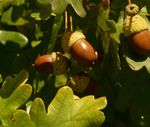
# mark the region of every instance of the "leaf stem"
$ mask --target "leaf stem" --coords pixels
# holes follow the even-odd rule
[[[70,30],[73,31],[73,23],[72,16],[70,16],[70,21],[69,19],[70,23]]]
[[[131,4],[132,3],[131,0],[128,0],[128,4]]]
[[[73,29],[73,22],[72,17],[69,12],[69,11],[66,10],[65,13],[65,31],[72,31]]]
[[[68,13],[69,12],[65,11],[65,30],[68,30]]]

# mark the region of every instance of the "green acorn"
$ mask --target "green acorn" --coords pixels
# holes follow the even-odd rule
[[[48,54],[40,56],[35,60],[35,64],[34,64],[36,69],[40,72],[46,74],[51,74],[53,73],[57,75],[65,73],[70,65],[70,60],[61,53],[59,52],[53,52],[50,54]]]
[[[87,41],[83,33],[78,31],[73,32],[71,31],[67,32],[65,32],[63,37],[62,38],[62,47],[64,51],[70,53],[75,60],[80,64],[86,67],[88,67],[94,65],[95,63],[98,59],[98,54],[94,49],[91,44]]]

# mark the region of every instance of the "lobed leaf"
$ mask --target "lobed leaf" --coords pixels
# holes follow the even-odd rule
[[[37,127],[44,127],[45,125],[45,127],[49,125],[47,125],[46,116],[46,111],[45,106],[43,102],[40,98],[36,98],[32,104],[30,112],[31,119],[35,124]]]
[[[23,25],[27,23],[28,23],[28,21],[24,19],[21,17],[20,16],[17,20],[16,18],[16,21],[12,21],[12,15],[13,7],[10,7],[9,9],[2,14],[1,22],[3,23],[7,23],[9,25],[17,25],[15,26],[19,25]]]
[[[10,117],[12,117],[12,115],[16,109],[20,107],[20,106],[26,102],[31,95],[32,91],[32,87],[30,85],[26,84],[22,85],[15,89],[13,92],[9,97],[5,98],[0,97],[0,110],[1,114],[0,115],[0,119],[1,119],[3,124],[6,126],[8,126],[10,122]]]
[[[81,17],[85,17],[86,15],[86,13],[84,9],[82,4],[82,0],[75,0],[77,1],[73,0],[66,0],[74,9],[77,14]]]
[[[23,110],[16,110],[13,114],[11,118],[11,121],[8,122],[10,122],[8,126],[9,127],[37,127],[35,125],[31,120],[29,114],[27,114],[27,112]]]
[[[140,70],[144,67],[146,67],[147,70],[150,74],[150,59],[148,56],[147,59],[140,61],[136,61],[132,59],[131,58],[126,56],[126,60],[130,68],[135,71],[139,71]]]
[[[99,28],[103,30],[101,31],[108,32],[115,33],[117,28],[116,27],[116,23],[112,20],[108,19],[108,10],[106,10],[102,8],[97,18],[97,23]]]
[[[75,0],[77,1],[71,0],[43,0],[45,1],[41,0],[38,0],[39,3],[44,4],[51,4],[52,10],[56,15],[60,15],[65,11],[68,4],[70,4],[78,15],[81,17],[85,17],[86,15],[86,13],[84,9],[82,4],[82,0]]]
[[[28,72],[25,70],[24,70],[20,71],[20,73],[15,77],[7,76],[5,80],[2,85],[2,87],[0,91],[0,95],[4,98],[5,98],[11,95],[11,94],[19,85],[23,85],[27,80],[29,76]]]
[[[46,127],[50,126],[61,127],[94,127],[99,126],[104,122],[105,116],[104,118],[104,113],[99,110],[101,110],[106,107],[107,102],[105,97],[100,98],[96,99],[95,100],[93,96],[87,96],[83,98],[79,99],[74,99],[74,97],[72,89],[66,86],[59,89],[55,97],[52,101],[48,107],[48,110],[47,115],[42,100],[38,98],[34,100],[33,104],[32,104],[30,112],[31,118],[35,123],[39,127]]]
[[[4,82],[0,91],[0,118],[1,122],[0,126],[9,127],[10,127],[10,123],[16,120],[14,117],[14,119],[10,119],[13,117],[13,114],[16,110],[17,109],[27,101],[31,95],[32,91],[32,87],[30,85],[26,84],[25,83],[28,77],[28,75],[27,71],[23,70],[14,78],[10,77],[10,76],[6,78],[6,80]]]

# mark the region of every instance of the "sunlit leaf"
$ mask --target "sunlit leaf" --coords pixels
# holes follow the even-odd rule
[[[30,112],[31,118],[35,123],[37,125],[40,127],[46,126],[65,127],[94,127],[98,127],[103,123],[105,118],[103,112],[99,111],[103,109],[104,109],[107,103],[106,98],[104,97],[96,99],[94,99],[94,96],[87,96],[80,99],[74,99],[74,96],[72,91],[71,88],[70,88],[66,86],[59,89],[58,92],[53,100],[48,107],[47,115],[46,112],[45,107],[43,102],[42,100],[38,98],[34,100]]]
[[[23,110],[16,110],[10,118],[11,118],[11,121],[8,122],[10,122],[9,126],[14,127],[37,127],[35,125],[31,120],[29,114],[26,114],[28,113]]]
[[[19,45],[20,47],[21,48],[22,48],[28,44],[28,40],[27,37],[22,34],[18,32],[8,31],[0,30],[0,43],[5,44],[6,44],[7,41],[11,41]]]
[[[24,4],[25,2],[25,0],[1,0],[0,3],[1,4],[4,6],[11,4],[14,5],[19,5],[17,6]]]
[[[35,12],[31,13],[31,17],[35,19],[36,20],[40,21],[41,20],[47,20],[49,17],[50,19],[50,17],[52,14],[51,6],[48,4],[43,4],[41,5],[40,3],[39,7],[41,7]],[[43,2],[43,1],[42,0],[42,2]]]
[[[20,85],[24,84],[27,80],[29,75],[27,71],[26,70],[22,70],[18,75],[14,77],[8,76],[6,78],[2,85],[2,87],[0,91],[2,97],[6,97],[10,96],[11,93]]]
[[[149,56],[146,60],[140,61],[135,61],[128,57],[126,57],[126,60],[130,68],[135,71],[138,71],[144,67],[146,67],[147,70],[150,74],[150,60]]]
[[[86,13],[84,9],[82,4],[82,0],[75,0],[77,1],[71,0],[66,0],[74,9],[77,14],[81,17],[85,17],[86,15]]]
[[[55,78],[55,87],[57,87],[58,88],[66,85],[68,77],[66,74],[62,74],[64,75],[56,75]]]
[[[2,23],[7,23],[9,25],[23,25],[29,22],[21,17],[20,17],[15,21],[16,22],[12,21],[12,13],[13,7],[12,7],[6,11],[2,14],[2,18],[1,19]]]
[[[41,20],[40,13],[32,13],[31,16],[33,18],[35,18],[35,20]]]
[[[8,78],[5,80],[0,92],[1,93],[0,96],[0,118],[4,126],[5,125],[7,127],[11,126],[11,122],[12,122],[16,121],[16,117],[12,118],[13,116],[13,114],[16,110],[17,109],[27,101],[31,95],[32,91],[32,87],[30,85],[26,84],[25,84],[27,76],[28,75],[27,72],[23,71],[21,73],[11,80],[9,76],[9,80],[8,82]],[[8,93],[5,92],[7,91]],[[6,82],[8,83],[5,83]]]
[[[51,4],[52,10],[55,14],[60,15],[65,11],[68,4],[70,4],[78,15],[81,17],[85,17],[86,15],[86,13],[84,9],[82,4],[82,0],[75,0],[77,1],[71,0],[60,0],[62,1],[58,0],[43,0],[45,1],[41,0],[38,0],[39,3],[44,4]]]

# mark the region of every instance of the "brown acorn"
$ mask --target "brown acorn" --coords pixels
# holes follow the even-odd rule
[[[134,50],[139,54],[146,54],[150,52],[150,31],[149,33],[148,29],[146,29],[142,31],[133,35],[130,37],[130,41],[133,42],[131,44]]]
[[[95,87],[96,89],[95,85],[96,86],[95,82],[96,83],[93,79],[92,77],[85,73],[81,72],[82,73],[77,73],[72,75],[70,78],[69,83],[68,83],[71,88],[76,92],[78,93],[82,93],[84,92],[90,94],[88,93],[94,94],[95,90],[96,92]],[[94,89],[94,93],[93,91]]]
[[[124,32],[125,36],[129,38],[130,44],[135,52],[139,54],[144,55],[150,52],[150,32],[148,30],[148,24],[145,19],[141,16],[139,14],[139,10],[138,6],[134,4],[131,4],[126,7],[125,17],[123,27]]]
[[[70,53],[75,60],[81,65],[88,67],[94,65],[95,63],[98,59],[98,54],[94,49],[91,44],[87,41],[83,33],[79,32],[80,31],[76,31],[74,32],[66,32],[63,37],[62,40],[62,47],[66,53],[67,52]]]
[[[34,64],[36,69],[40,72],[45,74],[49,74],[53,73],[57,75],[62,74],[66,72],[70,64],[70,63],[69,59],[65,57],[62,53],[58,52],[53,52],[50,54],[48,54],[40,56],[35,60],[35,64]]]

